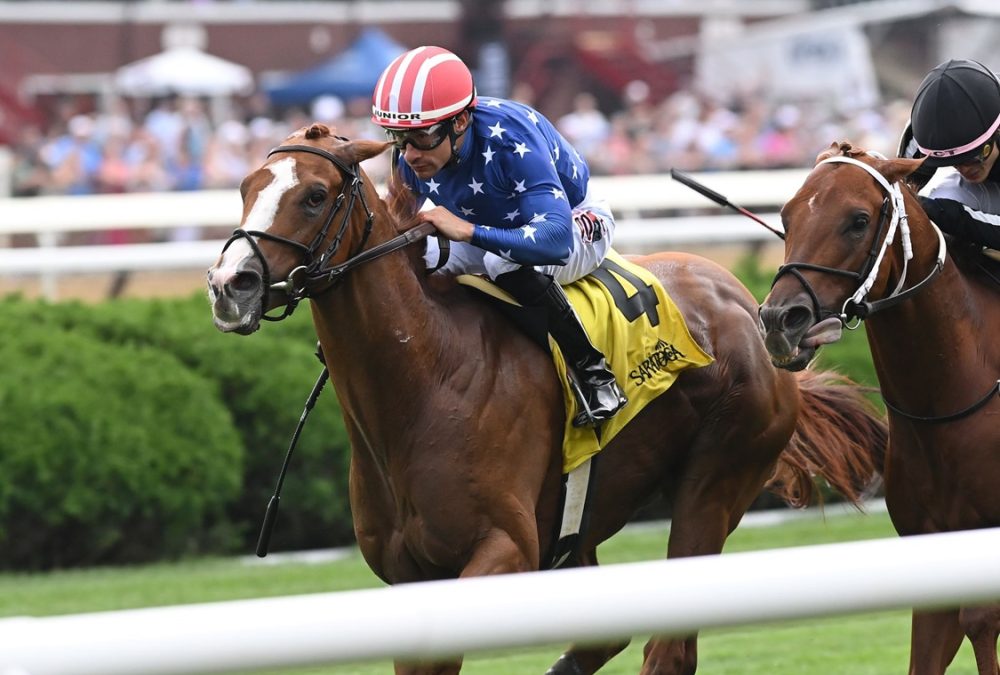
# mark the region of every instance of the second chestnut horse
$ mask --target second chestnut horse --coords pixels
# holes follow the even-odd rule
[[[1000,344],[995,337],[1000,328],[1000,301],[997,272],[970,245],[953,242],[954,254],[948,251],[945,237],[926,215],[905,179],[922,161],[882,158],[845,143],[835,143],[820,156],[804,184],[782,210],[785,233],[785,261],[760,312],[767,347],[775,364],[793,370],[804,368],[820,345],[838,339],[842,325],[856,328],[863,319],[881,391],[889,412],[890,441],[884,469],[886,505],[895,527],[902,536],[1000,526]],[[980,675],[1000,675],[996,649],[1000,619],[1000,605],[913,612],[910,675],[943,675],[966,634],[972,642]]]

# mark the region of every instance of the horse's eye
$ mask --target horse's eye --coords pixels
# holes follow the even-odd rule
[[[319,207],[326,201],[326,192],[323,190],[311,190],[306,199],[306,204],[311,207]]]
[[[867,230],[870,220],[868,214],[857,214],[850,224],[849,229],[852,234],[860,234]]]

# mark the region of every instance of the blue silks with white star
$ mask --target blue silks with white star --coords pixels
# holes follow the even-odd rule
[[[589,169],[585,161],[542,114],[525,105],[505,99],[479,97],[479,102],[459,153],[459,162],[451,164],[427,181],[418,179],[400,156],[399,163],[402,178],[420,200],[428,199],[476,225],[471,244],[521,264],[530,265],[565,265],[573,246],[571,210],[586,196]]]

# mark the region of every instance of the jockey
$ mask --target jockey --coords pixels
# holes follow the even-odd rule
[[[423,219],[434,224],[440,236],[453,242],[445,272],[485,274],[523,305],[541,308],[547,313],[549,331],[575,375],[591,415],[583,411],[572,419],[576,427],[599,423],[613,416],[628,402],[603,356],[593,345],[561,287],[595,271],[609,251],[615,223],[608,204],[589,190],[589,168],[584,160],[543,115],[525,105],[508,99],[477,97],[470,69],[454,54],[437,46],[422,46],[400,55],[382,72],[373,94],[372,121],[383,128],[398,152],[394,170],[421,203],[428,199],[436,206],[420,213]],[[437,262],[439,250],[436,238],[428,238],[427,266]]]
[[[1000,82],[990,70],[975,60],[955,59],[940,64],[927,75],[919,87],[911,112],[911,118],[903,135],[898,154],[902,157],[927,157],[916,179],[924,185],[938,167],[953,166],[956,171],[947,175],[920,200],[926,212],[942,231],[982,246],[1000,249],[1000,167],[997,163],[1000,120]]]

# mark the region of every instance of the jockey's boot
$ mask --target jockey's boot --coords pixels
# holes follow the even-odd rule
[[[547,315],[548,331],[559,347],[578,387],[583,409],[572,420],[573,425],[579,427],[591,425],[596,426],[610,418],[625,406],[628,400],[608,367],[604,356],[591,342],[579,318],[559,284],[550,277],[530,267],[522,267],[514,271],[498,275],[494,282],[510,294],[522,305],[544,309]]]

